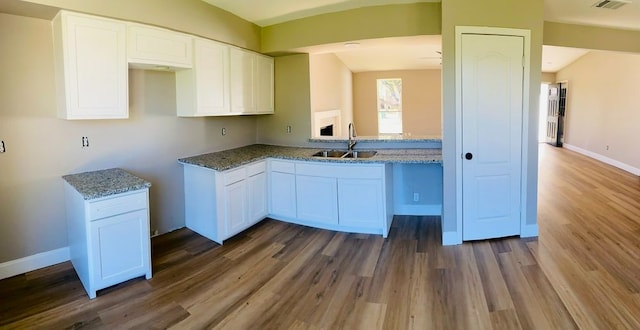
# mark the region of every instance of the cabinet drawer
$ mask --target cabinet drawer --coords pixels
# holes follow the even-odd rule
[[[247,176],[254,176],[254,175],[262,173],[266,171],[266,162],[262,161],[258,162],[247,165],[246,169],[247,171]]]
[[[276,172],[291,173],[295,173],[295,163],[291,162],[284,161],[280,161],[272,160],[271,163],[271,170]]]
[[[123,196],[117,195],[114,197],[105,199],[94,202],[89,202],[88,209],[88,215],[89,221],[93,221],[99,219],[125,213],[137,210],[148,208],[147,195],[146,191],[147,190]]]
[[[240,181],[244,180],[246,177],[246,168],[242,167],[237,169],[225,171],[224,174],[224,185],[227,186],[237,182]]]
[[[322,164],[311,162],[301,162],[296,167],[296,174],[301,175],[307,175],[321,177],[346,178],[380,179],[383,175],[383,169],[382,165],[343,164]]]

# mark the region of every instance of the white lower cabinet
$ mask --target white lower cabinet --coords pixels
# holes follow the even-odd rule
[[[225,240],[255,224],[267,216],[267,198],[266,161],[259,161],[227,171],[217,171],[198,166],[184,165],[185,199],[185,221],[188,228],[220,244]]]
[[[224,193],[222,197],[224,201],[224,216],[225,238],[238,233],[247,227],[248,227],[248,220],[247,183],[245,179],[231,184],[224,187]]]
[[[297,216],[295,164],[290,161],[270,160],[269,202],[270,201],[269,213],[281,219],[293,219]]]
[[[338,196],[340,225],[356,227],[379,228],[381,224],[381,220],[384,219],[384,198],[383,181],[380,179],[352,179],[340,178],[338,182],[337,194]]]
[[[322,177],[316,176],[298,175],[296,178],[296,187],[297,217],[308,221],[337,225],[338,223],[338,209],[337,188],[336,179],[332,177]]]
[[[185,200],[185,221],[187,227],[210,239],[220,243],[267,217],[283,221],[338,231],[377,234],[387,237],[393,216],[392,211],[392,173],[390,164],[332,163],[272,159],[256,162],[225,171],[217,171],[195,165],[184,164]]]
[[[270,196],[271,202],[270,216],[280,220],[329,229],[351,232],[380,234],[386,237],[392,221],[392,190],[392,181],[391,164],[326,163],[303,161],[271,160]]]
[[[71,261],[86,291],[91,299],[96,298],[96,291],[143,275],[148,279],[152,277],[150,251],[148,193],[148,189],[114,195],[93,200],[86,200],[73,188],[66,183],[65,190],[68,218],[68,236]]]
[[[249,221],[255,223],[265,218],[268,214],[267,197],[268,193],[267,174],[264,170],[261,172],[253,175],[249,175],[247,179],[247,188],[249,206],[248,209],[250,210],[249,217]]]
[[[148,214],[147,210],[139,210],[128,213],[92,222],[91,227],[91,259],[96,261],[93,268],[93,280],[96,288],[104,288],[146,273],[148,278],[152,277],[149,271],[147,275],[149,265],[149,237]]]

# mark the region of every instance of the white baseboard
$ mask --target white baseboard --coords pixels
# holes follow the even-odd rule
[[[456,231],[450,231],[446,232],[442,232],[442,245],[457,245],[462,244],[462,236]]]
[[[525,225],[521,227],[521,232],[520,237],[524,238],[527,237],[537,237],[538,235],[538,224],[536,223],[537,224]]]
[[[6,262],[0,264],[0,279],[3,279],[27,272],[46,267],[70,260],[69,247],[59,248],[60,249],[53,250]]]
[[[600,161],[618,168],[633,174],[640,177],[640,169],[632,166],[610,158],[594,152],[584,149],[568,144],[564,143],[563,145],[566,149],[571,150]]]
[[[403,205],[394,205],[394,215],[407,215],[430,216],[438,216],[442,215],[442,204],[417,205],[405,204]]]

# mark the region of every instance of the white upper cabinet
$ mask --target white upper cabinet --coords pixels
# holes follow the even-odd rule
[[[62,10],[53,20],[56,81],[58,100],[58,117],[65,119],[128,119],[128,68],[176,71],[176,82],[177,114],[183,117],[267,114],[274,112],[274,63],[272,58],[207,39],[152,26],[74,13]]]
[[[256,66],[256,86],[254,87],[256,92],[256,113],[274,113],[274,62],[273,58],[265,56],[257,55]]]
[[[178,116],[190,117],[195,116],[231,115],[229,88],[229,46],[224,44],[201,38],[194,38],[193,70],[183,70],[176,72],[177,104]]]
[[[54,47],[55,53],[56,86],[58,97],[58,117],[65,119],[115,119],[128,118],[128,70],[126,50],[126,23],[118,21],[62,11],[53,20]]]
[[[132,23],[127,23],[127,55],[130,66],[135,68],[168,70],[173,69],[188,68],[192,68],[192,37],[188,35],[160,28]]]
[[[230,48],[230,55],[231,89],[231,100],[232,112],[241,114],[244,113],[254,113],[256,108],[254,85],[256,56],[250,52],[235,48]]]
[[[256,114],[273,113],[273,59],[269,57],[248,51],[236,48],[230,48],[230,55],[231,104],[231,111],[236,114]]]

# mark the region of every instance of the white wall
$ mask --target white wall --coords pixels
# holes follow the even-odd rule
[[[556,77],[557,81],[568,81],[568,87],[565,134],[564,139],[569,148],[576,147],[584,151],[605,157],[632,168],[640,169],[640,154],[636,143],[640,140],[640,118],[638,88],[640,84],[640,54],[620,53],[600,51],[592,51],[557,73]]]
[[[5,142],[7,153],[0,153],[0,263],[67,246],[65,214],[62,175],[119,166],[150,181],[151,228],[164,232],[184,226],[183,178],[177,158],[256,143],[256,117],[212,118],[180,118],[176,117],[175,78],[174,73],[129,70],[129,88],[130,120],[67,121],[56,118],[52,38],[51,23],[47,20],[0,14],[0,70],[3,76],[0,80],[0,140]],[[90,148],[81,148],[81,136],[88,136]],[[227,136],[220,136],[221,127],[227,127]]]

